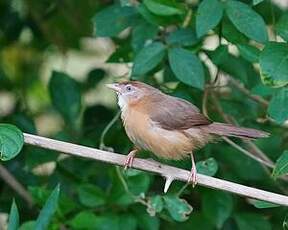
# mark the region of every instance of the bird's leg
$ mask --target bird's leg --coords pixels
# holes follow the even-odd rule
[[[194,188],[197,183],[197,172],[195,163],[193,153],[192,153],[190,154],[191,158],[192,165],[189,177],[188,178],[188,183],[192,183],[192,185]]]
[[[138,149],[135,149],[133,150],[128,154],[124,165],[124,169],[127,170],[128,167],[131,168],[133,164],[133,161],[137,152],[138,152]]]

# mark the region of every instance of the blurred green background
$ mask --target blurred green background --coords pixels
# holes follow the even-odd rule
[[[287,172],[288,152],[288,134],[287,130],[288,108],[288,21],[287,2],[262,0],[226,1],[210,0],[198,1],[146,0],[142,1],[132,0],[83,0],[0,0],[0,123],[12,123],[25,132],[83,145],[127,154],[133,146],[127,137],[119,119],[112,123],[118,112],[115,95],[106,88],[104,84],[123,79],[140,80],[159,88],[166,93],[186,99],[198,106],[209,118],[267,131],[272,134],[269,138],[251,143],[233,140],[258,158],[267,162],[272,161],[272,169],[243,154],[225,142],[208,145],[195,154],[198,171],[204,174],[279,193],[288,194]],[[145,229],[196,229],[253,230],[288,229],[286,217],[287,209],[220,191],[216,191],[198,186],[194,189],[190,186],[183,190],[184,183],[174,181],[167,194],[163,194],[164,181],[162,177],[135,170],[124,171],[119,167],[29,146],[25,146],[17,157],[0,165],[16,180],[21,183],[33,199],[34,204],[31,208],[17,190],[7,184],[7,178],[0,170],[0,229],[6,229],[11,205],[14,197],[19,210],[21,230],[35,229],[35,220],[54,187],[60,183],[60,193],[57,210],[50,221],[47,229]],[[148,152],[142,152],[138,157],[151,158],[180,168],[191,169],[190,160],[171,162],[158,159]]]

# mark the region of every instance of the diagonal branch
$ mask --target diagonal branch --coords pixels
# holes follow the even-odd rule
[[[126,159],[125,155],[109,152],[87,147],[65,142],[55,140],[43,137],[33,135],[29,134],[24,134],[25,142],[27,144],[43,148],[57,151],[76,156],[97,160],[115,165],[119,165],[123,166]],[[198,184],[203,186],[208,187],[215,189],[226,191],[237,194],[243,196],[265,201],[285,206],[288,206],[288,196],[286,196],[266,191],[219,179],[199,174],[198,175]],[[157,162],[144,159],[136,158],[133,163],[134,168],[154,173],[159,174],[166,178],[173,178],[173,180],[187,181],[190,172],[189,171],[166,165]]]

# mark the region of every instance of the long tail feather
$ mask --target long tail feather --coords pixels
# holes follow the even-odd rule
[[[215,122],[208,126],[207,125],[208,131],[209,133],[218,135],[223,136],[232,136],[240,138],[249,139],[264,138],[269,136],[270,134],[266,132],[254,129],[248,128],[237,127],[233,125],[229,124],[219,123]]]

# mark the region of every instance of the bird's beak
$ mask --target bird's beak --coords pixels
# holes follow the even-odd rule
[[[106,84],[106,87],[111,89],[119,93],[120,93],[121,87],[120,88],[119,84],[115,83],[111,84]]]

